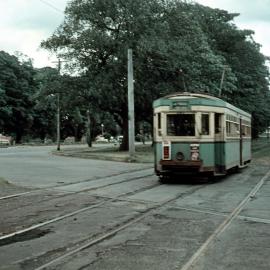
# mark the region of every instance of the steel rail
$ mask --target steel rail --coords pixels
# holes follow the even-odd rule
[[[106,200],[96,204],[83,208],[77,210],[61,216],[33,225],[21,230],[16,231],[11,233],[0,236],[0,244],[2,242],[1,241],[10,238],[26,233],[33,230],[59,221],[64,219],[86,211],[100,206],[109,202],[112,202],[117,200],[121,200],[121,197],[130,195],[131,194],[135,194],[148,189],[152,189],[154,187],[161,184],[154,184],[150,186],[138,189],[138,190],[130,192],[126,192],[119,195],[115,197],[109,198],[104,197],[96,195],[94,196],[97,198],[102,198],[106,199]],[[148,176],[142,176],[144,177],[136,178],[137,179],[142,179]]]
[[[31,193],[33,193],[33,190],[25,192],[23,192],[14,194],[1,197],[0,196],[0,200],[4,200],[12,198],[18,197]]]
[[[227,217],[217,228],[201,246],[185,264],[185,265],[178,269],[185,270],[191,269],[201,256],[203,256],[210,244],[221,234],[227,229],[234,219],[238,217],[240,212],[241,212],[246,205],[256,194],[263,185],[268,177],[270,177],[270,169],[261,179],[252,189],[250,192]]]
[[[66,186],[78,184],[88,182],[105,179],[108,179],[114,177],[126,175],[133,173],[140,172],[145,170],[149,170],[151,168],[144,168],[146,169],[135,170],[127,172],[124,172],[119,174],[115,174],[103,177],[96,177],[98,178],[84,180],[72,183],[70,183],[62,185],[57,185],[49,187],[40,188],[36,188],[29,191],[17,193],[0,197],[0,200],[4,200],[14,198],[23,196],[27,194],[38,192],[38,191],[49,190],[56,188],[66,187]],[[86,189],[84,191],[88,191],[89,190],[101,188],[112,185],[129,181],[134,180],[141,177],[142,176],[137,176],[139,177],[134,177],[126,180],[122,180],[118,182],[112,183],[105,185],[97,187]],[[143,176],[144,177],[154,175],[152,172],[151,174]],[[83,191],[80,191],[76,192],[71,192],[74,193],[78,193],[83,192]],[[63,190],[62,190],[63,192],[65,191]]]
[[[150,207],[144,212],[140,214],[136,217],[121,225],[117,228],[110,231],[100,236],[93,239],[78,247],[44,264],[34,269],[37,270],[43,270],[48,268],[48,267],[53,265],[68,257],[73,255],[81,251],[107,239],[111,237],[117,233],[138,222],[147,217],[152,215],[159,209],[160,209],[170,203],[182,197],[187,196],[196,191],[200,189],[206,187],[204,186],[196,186],[198,187],[194,188],[190,191],[186,191],[185,193],[181,193],[172,198],[160,203],[158,203]]]

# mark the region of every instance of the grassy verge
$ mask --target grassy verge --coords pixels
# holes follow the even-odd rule
[[[8,181],[1,177],[0,178],[0,185],[7,185],[10,183]]]
[[[154,157],[153,148],[150,143],[145,145],[136,145],[136,153],[134,157],[130,158],[128,151],[119,151],[119,145],[101,146],[97,146],[81,148],[72,148],[66,149],[59,151],[53,151],[54,154],[64,156],[83,158],[90,159],[96,159],[105,160],[126,162],[147,163],[154,163]],[[270,141],[265,138],[260,138],[252,141],[252,155],[254,160],[257,160],[270,165]]]
[[[269,167],[270,163],[270,140],[269,140],[265,138],[259,138],[261,139],[254,140],[252,143],[252,157],[255,163],[256,162],[260,162],[260,164],[268,165]]]
[[[95,159],[126,162],[147,163],[153,163],[154,158],[153,151],[153,147],[148,144],[144,145],[136,145],[136,152],[132,159],[127,151],[119,151],[119,145],[113,146],[94,146],[90,148],[88,147],[76,149],[76,148],[65,149],[60,151],[53,151],[54,154],[64,156],[83,158],[90,159]]]

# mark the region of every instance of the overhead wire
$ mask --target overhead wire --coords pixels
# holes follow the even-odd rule
[[[62,14],[64,14],[64,11],[58,8],[49,2],[45,0],[39,0],[40,2],[50,7],[56,11]]]
[[[45,0],[38,0],[42,3],[48,6],[58,12],[62,14],[64,14],[64,12],[65,11],[61,10],[49,2]],[[175,72],[175,70],[171,69],[167,69],[157,66],[152,66],[150,65],[150,68],[156,68],[160,70],[165,70],[171,72]],[[144,66],[145,66],[149,67],[149,65],[145,64],[141,64]],[[161,53],[158,51],[153,51],[156,53]]]

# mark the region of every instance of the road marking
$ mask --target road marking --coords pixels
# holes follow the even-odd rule
[[[266,174],[257,184],[250,192],[235,209],[231,213],[218,227],[214,232],[206,241],[193,255],[189,260],[181,269],[182,270],[186,270],[191,269],[198,260],[205,252],[208,247],[217,237],[218,236],[224,232],[232,222],[235,219],[245,206],[255,195],[265,182],[265,181],[270,175],[270,169]]]

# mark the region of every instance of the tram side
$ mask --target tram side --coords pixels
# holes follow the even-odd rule
[[[251,123],[249,114],[231,105],[220,99],[206,95],[194,94],[178,94],[174,96],[165,97],[154,102],[154,134],[155,156],[155,168],[156,174],[162,178],[175,174],[190,173],[195,174],[214,175],[225,174],[232,168],[245,166],[251,159]]]

